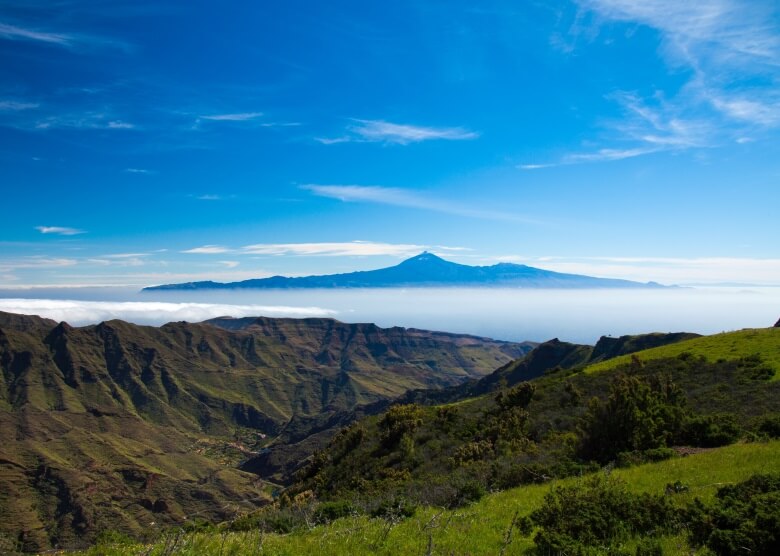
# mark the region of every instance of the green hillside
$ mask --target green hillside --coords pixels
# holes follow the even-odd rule
[[[772,380],[776,373],[752,344],[739,352],[749,356],[711,361],[682,349],[676,357],[649,358],[643,350],[625,363],[599,373],[584,372],[582,367],[567,369],[555,367],[529,382],[503,382],[503,387],[487,395],[438,406],[411,404],[393,406],[388,412],[361,420],[335,437],[326,451],[315,454],[297,474],[291,494],[311,489],[321,498],[331,500],[350,499],[371,509],[383,500],[404,497],[423,504],[450,506],[478,498],[481,493],[582,473],[614,460],[622,464],[671,456],[671,445],[716,446],[758,434],[780,415],[780,382]],[[538,353],[555,353],[557,357],[545,358],[552,363],[581,349],[553,341],[540,346],[523,361],[536,361]],[[518,368],[515,362],[495,372],[511,378],[504,370]],[[737,334],[734,340],[749,342],[754,336]],[[679,343],[662,349],[678,348]]]
[[[340,323],[326,319],[221,319],[199,324],[173,323],[156,329],[116,321],[78,329],[37,318],[0,317],[0,542],[31,550],[55,546],[82,546],[111,530],[149,541],[162,538],[151,553],[190,554],[229,550],[246,553],[246,543],[278,553],[323,553],[496,553],[521,553],[532,546],[524,514],[540,506],[550,484],[577,485],[576,477],[617,466],[632,492],[656,492],[668,482],[682,482],[691,490],[675,499],[677,506],[714,483],[746,478],[751,469],[777,470],[777,443],[765,440],[780,437],[780,381],[776,381],[778,332],[754,330],[697,338],[681,333],[602,338],[594,347],[551,340],[522,356],[531,346],[441,333]],[[669,546],[688,543],[680,530],[668,528],[659,534]],[[257,471],[293,485],[285,489],[245,470]],[[183,531],[220,522],[222,529],[190,534]],[[705,461],[715,453],[739,469]],[[702,468],[674,474],[699,458]],[[389,398],[414,389],[393,406]],[[754,443],[711,450],[740,440]],[[603,483],[620,494],[622,487]]]
[[[384,329],[368,324],[347,324],[328,319],[224,319],[202,324],[173,323],[157,328],[114,321],[78,328],[40,318],[0,313],[0,535],[10,535],[27,550],[87,545],[102,529],[114,529],[138,536],[146,535],[149,523],[173,525],[197,518],[220,521],[268,502],[273,485],[235,467],[275,439],[292,433],[304,437],[320,419],[342,425],[338,420],[356,409],[384,403],[408,389],[453,385],[471,377],[479,377],[527,352],[532,346],[473,337],[398,328]]]
[[[780,327],[773,328],[751,329],[723,333],[691,339],[642,351],[636,355],[643,360],[662,358],[673,358],[685,353],[706,358],[709,362],[721,359],[734,359],[759,353],[763,361],[777,371],[771,380],[780,380]],[[590,365],[585,372],[594,373],[615,368],[630,362],[630,356],[624,356]]]
[[[404,554],[533,554],[535,531],[522,532],[516,524],[544,504],[545,495],[557,487],[579,485],[589,481],[586,476],[554,481],[548,484],[526,486],[488,495],[472,505],[455,509],[421,507],[410,517],[398,520],[360,516],[341,518],[329,524],[314,524],[302,527],[289,534],[265,533],[256,529],[238,532],[212,530],[205,532],[178,535],[174,532],[166,533],[153,545],[103,545],[84,554],[92,555],[149,554],[206,555],[231,554],[238,556],[261,553],[296,556],[302,554],[342,555],[365,554],[395,555]],[[780,441],[763,443],[740,444],[694,454],[687,457],[611,471],[610,478],[623,482],[632,494],[646,493],[667,496],[675,507],[683,507],[697,498],[710,503],[719,487],[745,480],[755,473],[780,473]],[[692,550],[684,532],[658,536],[664,554],[688,554]],[[623,546],[632,555],[637,539],[629,539]],[[680,494],[666,494],[669,484],[680,485]],[[307,513],[307,503],[300,503],[298,512]]]

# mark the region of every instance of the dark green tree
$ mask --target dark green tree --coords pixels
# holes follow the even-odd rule
[[[669,376],[657,375],[649,378],[620,374],[613,381],[607,398],[604,402],[598,398],[592,398],[580,427],[580,456],[604,463],[614,460],[619,453],[650,450],[667,446],[670,441],[678,436],[687,416],[683,391],[672,382]]]

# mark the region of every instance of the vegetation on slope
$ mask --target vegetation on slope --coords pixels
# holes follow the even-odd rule
[[[764,363],[776,371],[773,380],[780,380],[780,327],[757,329],[748,329],[705,336],[677,343],[657,347],[648,350],[642,354],[642,359],[649,359],[677,357],[683,353],[687,353],[693,356],[705,358],[709,361],[728,360],[759,354]],[[626,355],[592,365],[586,371],[593,373],[613,369],[630,361],[630,356]]]
[[[511,362],[499,368],[494,372],[480,379],[465,382],[461,385],[435,390],[410,391],[398,401],[402,403],[443,404],[471,398],[495,391],[503,385],[510,385],[540,377],[554,368],[565,369],[579,368],[651,348],[673,344],[700,337],[695,333],[653,333],[623,336],[616,338],[602,336],[594,346],[563,342],[556,338],[540,344],[525,357]]]
[[[631,362],[610,372],[593,374],[575,370],[556,370],[538,379],[502,389],[496,394],[432,408],[414,404],[395,406],[382,416],[369,417],[337,434],[328,449],[315,455],[299,475],[291,494],[311,489],[321,499],[345,499],[370,511],[389,500],[405,499],[420,503],[452,507],[477,499],[485,492],[580,473],[612,461],[621,464],[670,457],[674,445],[712,447],[770,430],[780,411],[780,384],[769,380],[775,372],[757,356],[714,362],[684,353],[675,358],[642,360],[642,351]]]
[[[119,555],[131,554],[168,555],[206,555],[231,554],[238,556],[261,553],[280,555],[316,554],[331,555],[370,554],[387,555],[410,554],[535,554],[537,548],[534,539],[547,528],[538,521],[528,529],[528,521],[535,512],[554,513],[556,507],[547,500],[562,490],[580,498],[587,497],[594,480],[601,490],[629,499],[661,499],[679,514],[677,525],[637,530],[626,528],[607,543],[600,542],[594,553],[634,554],[693,554],[699,541],[695,534],[696,516],[686,516],[687,509],[700,507],[717,513],[724,497],[717,492],[724,486],[750,481],[752,475],[780,474],[780,442],[774,441],[729,446],[670,460],[553,481],[547,484],[529,485],[487,495],[469,506],[452,509],[419,506],[410,517],[349,515],[328,523],[319,523],[315,518],[317,507],[315,499],[302,497],[289,510],[298,518],[290,533],[278,534],[263,529],[257,524],[236,532],[236,523],[196,532],[172,531],[162,532],[159,541],[150,545],[116,542],[116,538],[107,537],[104,543],[84,554]],[[590,507],[603,513],[605,503]],[[585,522],[584,526],[599,526]],[[591,497],[596,503],[602,499]]]
[[[227,331],[227,318],[212,324],[171,323],[160,328],[137,326],[117,320],[78,329],[41,318],[1,313],[0,318],[0,532],[10,535],[27,550],[88,544],[101,529],[116,529],[142,537],[151,523],[175,524],[198,518],[220,521],[268,502],[272,486],[234,467],[279,435],[303,435],[320,420],[340,425],[339,420],[362,404],[383,402],[412,388],[455,384],[469,377],[480,376],[526,352],[531,346],[457,335],[365,325],[350,325],[327,319],[246,319]]]

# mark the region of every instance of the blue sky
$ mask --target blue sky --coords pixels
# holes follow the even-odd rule
[[[555,270],[669,283],[728,283],[780,284],[779,230],[780,180],[780,7],[776,1],[579,0],[571,2],[309,2],[162,2],[5,0],[0,5],[0,181],[4,208],[0,226],[0,287],[12,288],[45,285],[150,284],[206,279],[233,280],[277,274],[329,273],[382,267],[426,249],[467,265],[514,261]]]

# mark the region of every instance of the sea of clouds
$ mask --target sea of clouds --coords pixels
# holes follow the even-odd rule
[[[173,321],[197,322],[220,316],[317,317],[328,317],[347,322],[372,322],[384,327],[399,326],[472,334],[513,341],[531,340],[542,341],[555,337],[571,342],[594,343],[602,334],[615,336],[648,332],[686,331],[707,334],[730,330],[772,326],[780,316],[780,288],[676,288],[653,290],[570,290],[426,288],[350,289],[322,290],[236,290],[149,292],[139,293],[137,289],[105,288],[68,288],[37,290],[0,290],[0,311],[37,315],[79,326],[114,319],[120,319],[140,324],[158,325]]]

